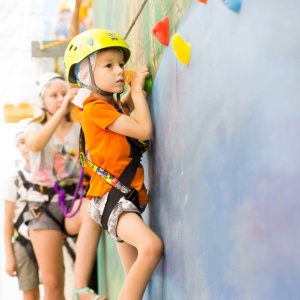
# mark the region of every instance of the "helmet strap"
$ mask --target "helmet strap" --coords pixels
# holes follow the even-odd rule
[[[117,99],[118,105],[122,113],[125,114],[125,112],[123,108],[120,99],[121,101],[121,97],[119,93],[117,95]]]

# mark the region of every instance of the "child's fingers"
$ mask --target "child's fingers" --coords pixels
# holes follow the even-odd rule
[[[137,67],[137,71],[144,72],[149,72],[148,68],[146,66],[140,65]]]
[[[136,72],[135,72],[137,76],[140,74],[145,78],[149,75],[149,71],[147,67],[145,66],[139,66],[136,70]]]

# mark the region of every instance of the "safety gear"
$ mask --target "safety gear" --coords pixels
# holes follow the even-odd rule
[[[92,79],[96,63],[97,56],[97,52],[94,52],[82,61],[76,65],[75,70],[75,74],[77,81],[77,83],[84,87],[91,89],[93,88],[92,85],[94,84]]]
[[[83,130],[81,128],[79,140],[80,160],[82,167],[86,167],[87,162],[94,172],[105,180],[112,188],[109,192],[108,200],[105,206],[101,220],[101,223],[104,229],[108,232],[108,221],[111,214],[116,205],[122,197],[131,202],[140,210],[138,195],[138,191],[133,188],[130,188],[130,185],[135,175],[141,159],[143,152],[140,146],[137,144],[140,142],[133,138],[127,137],[127,141],[129,142],[133,156],[132,160],[127,165],[118,179],[111,174],[107,171],[95,164],[85,156],[85,139]]]
[[[47,72],[41,75],[40,75],[36,81],[34,89],[34,100],[36,105],[40,108],[44,107],[43,106],[43,100],[44,92],[46,87],[49,82],[50,81],[57,78],[58,79],[60,79],[65,82],[62,76],[56,73],[52,72]]]
[[[124,63],[126,63],[130,56],[130,50],[127,44],[123,38],[118,34],[112,31],[104,29],[91,29],[81,33],[72,39],[69,44],[65,52],[64,61],[67,77],[67,79],[70,83],[77,84],[77,81],[75,71],[75,66],[82,61],[91,54],[99,50],[107,48],[119,48],[123,50],[124,56]]]
[[[19,141],[24,135],[26,127],[32,119],[33,118],[25,118],[21,120],[20,120],[17,125],[15,133],[15,144],[17,147],[17,145]]]

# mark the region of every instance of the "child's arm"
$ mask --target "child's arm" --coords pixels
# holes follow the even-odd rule
[[[16,270],[17,266],[14,254],[13,249],[12,239],[14,231],[14,227],[13,220],[14,218],[15,202],[5,201],[5,211],[4,232],[4,238],[6,257],[6,273],[10,276],[15,276],[16,274]]]
[[[80,9],[82,0],[76,0],[74,10],[72,14],[71,23],[70,21],[69,37],[72,38],[79,34],[80,32]]]
[[[70,102],[75,96],[80,88],[74,88],[69,90],[65,97],[60,107],[53,115],[38,132],[28,132],[25,138],[26,144],[29,149],[36,152],[42,151],[51,138],[55,132],[60,123],[71,110],[74,105]]]
[[[149,73],[148,68],[144,66],[138,66],[132,77],[130,95],[131,93],[132,106],[130,100],[126,105],[134,107],[135,112],[133,118],[125,115],[120,116],[118,119],[108,126],[108,129],[115,132],[138,139],[145,140],[150,139],[152,135],[152,123],[151,116],[150,112],[143,89],[145,80]]]

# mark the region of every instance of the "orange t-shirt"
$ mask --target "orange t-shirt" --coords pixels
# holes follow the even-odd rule
[[[119,178],[121,174],[132,158],[130,155],[130,145],[125,136],[108,130],[107,127],[122,115],[115,107],[105,101],[88,97],[83,104],[84,107],[81,116],[81,123],[85,138],[86,148],[90,156],[90,160],[96,165],[107,171],[115,177]],[[102,197],[112,188],[100,175],[93,171],[90,182],[90,187],[86,196],[90,199],[95,196]],[[148,204],[148,198],[147,191],[144,184],[144,170],[142,165],[140,164],[132,181],[130,187],[135,188],[138,192],[139,200],[140,204]]]

